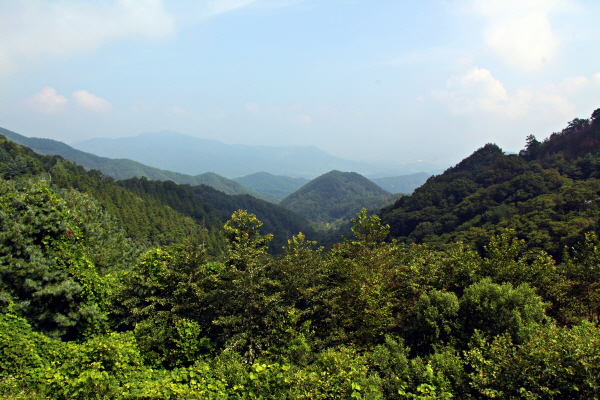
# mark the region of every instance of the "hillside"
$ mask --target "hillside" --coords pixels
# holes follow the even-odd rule
[[[582,241],[587,231],[599,231],[600,211],[600,142],[596,138],[600,137],[600,124],[597,118],[600,113],[596,112],[591,120],[576,120],[561,132],[554,134],[541,143],[530,137],[528,147],[518,155],[505,155],[497,145],[488,144],[442,174],[431,178],[411,195],[400,198],[396,203],[383,209],[380,214],[383,222],[391,225],[390,237],[409,242],[447,243],[453,241],[463,241],[476,244],[481,248],[491,236],[507,229],[516,230],[518,237],[526,240],[530,248],[544,249],[557,258],[561,258],[564,247]]]
[[[392,201],[396,197],[366,178],[354,172],[342,172],[334,170],[311,181],[281,201],[280,205],[294,211],[312,221],[327,224],[338,220],[347,221],[354,217],[361,208],[378,209]]]
[[[413,174],[392,177],[374,178],[369,179],[385,190],[392,193],[397,193],[410,194],[418,187],[427,181],[431,174],[424,172],[421,172]]]
[[[59,156],[40,155],[27,147],[21,146],[4,139],[0,139],[0,144],[10,151],[4,155],[0,152],[0,157],[4,163],[4,179],[20,176],[30,171],[45,172],[54,185],[66,189],[75,189],[87,193],[97,200],[110,214],[117,218],[129,237],[142,244],[164,245],[180,241],[190,234],[199,232],[202,225],[210,232],[204,238],[210,243],[215,255],[222,250],[223,239],[218,232],[235,210],[244,209],[256,214],[262,218],[264,223],[263,231],[273,233],[274,237],[270,244],[269,251],[277,254],[290,236],[302,232],[312,239],[316,239],[317,235],[305,219],[291,211],[272,203],[247,195],[228,195],[207,185],[190,186],[177,184],[171,181],[152,181],[145,178],[133,178],[118,181],[102,175],[98,170],[86,171],[83,167],[66,160]],[[26,157],[28,164],[19,164],[22,157]]]
[[[215,173],[209,172],[193,176],[167,170],[163,170],[145,165],[139,162],[124,158],[112,158],[102,157],[76,149],[62,142],[50,139],[38,138],[30,138],[0,127],[0,133],[16,143],[26,146],[41,154],[50,155],[59,155],[87,169],[97,169],[106,175],[118,180],[136,177],[145,177],[152,180],[166,181],[170,180],[176,183],[195,185],[206,184],[227,194],[246,194],[272,202],[278,202],[276,198],[264,194],[260,194],[232,180],[226,178]]]
[[[311,178],[333,169],[373,172],[378,169],[370,165],[346,160],[332,156],[314,146],[292,146],[284,147],[249,145],[229,145],[218,141],[185,135],[174,132],[163,131],[154,133],[146,133],[132,137],[112,138],[98,138],[72,143],[75,148],[105,157],[131,159],[158,168],[193,175],[211,171],[229,178],[244,176],[261,171],[279,175]]]
[[[190,229],[197,229],[196,223],[190,218],[177,212],[160,201],[149,196],[139,196],[115,184],[113,179],[104,177],[97,170],[87,171],[82,167],[64,159],[60,156],[40,155],[27,147],[19,145],[0,136],[0,157],[2,164],[2,174],[4,179],[17,180],[34,176],[50,181],[55,187],[66,190],[74,189],[87,194],[100,204],[104,210],[117,220],[120,226],[125,229],[128,237],[132,239],[141,247],[147,245],[164,245],[183,240],[188,234]],[[218,225],[209,225],[209,229],[216,229]]]
[[[272,203],[261,200],[249,195],[228,195],[209,186],[205,185],[190,186],[186,185],[179,185],[172,182],[151,181],[144,178],[132,178],[116,182],[119,186],[123,187],[136,194],[157,198],[179,212],[192,218],[200,225],[204,223],[216,224],[220,226],[228,220],[235,211],[242,209],[254,214],[264,223],[261,229],[262,234],[271,233],[275,236],[269,244],[269,252],[274,253],[280,253],[288,238],[301,232],[312,240],[317,239],[317,235],[307,220],[294,212]]]
[[[285,176],[275,175],[265,172],[258,172],[246,176],[233,179],[233,180],[258,193],[270,196],[280,201],[310,181],[305,178],[296,178]]]

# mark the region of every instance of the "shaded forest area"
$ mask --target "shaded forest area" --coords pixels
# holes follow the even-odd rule
[[[521,155],[505,155],[496,145],[488,145],[374,216],[363,210],[352,221],[352,233],[326,250],[300,232],[288,238],[281,254],[269,254],[268,247],[273,238],[253,212],[234,209],[224,224],[222,217],[231,209],[211,203],[205,189],[139,179],[117,182],[56,157],[40,156],[7,140],[0,140],[0,235],[0,393],[9,398],[212,399],[298,399],[599,398],[600,394],[600,244],[598,236],[600,149],[591,144],[600,133],[599,111],[589,120],[574,123],[541,143],[531,136]],[[190,200],[199,195],[205,203]]]

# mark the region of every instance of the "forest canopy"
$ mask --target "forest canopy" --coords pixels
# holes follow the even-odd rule
[[[374,216],[363,209],[352,220],[351,233],[326,249],[303,233],[289,235],[279,254],[268,253],[273,238],[256,214],[244,209],[233,210],[223,222],[214,204],[194,200],[194,188],[140,180],[117,182],[57,157],[40,156],[7,140],[0,140],[0,234],[0,393],[7,398],[214,399],[280,399],[595,398],[600,397],[600,269],[598,149],[591,144],[600,129],[595,116],[539,143],[530,138],[521,155],[506,155],[496,145],[488,145]]]

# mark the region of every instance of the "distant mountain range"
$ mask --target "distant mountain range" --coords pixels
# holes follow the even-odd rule
[[[193,186],[204,184],[231,195],[240,194],[248,194],[261,199],[276,203],[280,200],[266,194],[261,194],[249,189],[241,184],[212,172],[206,172],[202,174],[193,176],[171,171],[150,167],[139,162],[127,159],[115,159],[102,157],[75,149],[70,146],[56,140],[40,138],[30,138],[0,127],[0,134],[17,143],[28,147],[41,154],[50,155],[59,155],[88,169],[96,169],[118,180],[136,177],[145,177],[152,180],[171,181],[181,184],[189,184]]]
[[[310,179],[332,170],[355,171],[366,176],[385,176],[409,174],[435,169],[435,166],[424,163],[415,164],[420,168],[400,166],[391,170],[364,163],[347,160],[333,156],[314,146],[290,146],[284,147],[249,145],[228,145],[219,141],[190,136],[175,132],[163,131],[155,133],[146,133],[131,137],[113,138],[98,138],[72,143],[74,148],[101,156],[113,158],[127,158],[153,167],[191,175],[195,175],[210,171],[231,179],[252,174],[261,171],[281,176],[302,177]]]
[[[16,143],[26,146],[41,154],[52,155],[59,155],[89,169],[98,169],[106,175],[119,180],[135,177],[145,177],[152,180],[163,181],[170,180],[179,184],[187,184],[194,186],[204,184],[230,195],[245,194],[274,203],[278,203],[286,197],[310,182],[307,178],[276,175],[263,171],[232,179],[226,178],[213,172],[207,172],[197,175],[192,175],[156,168],[125,158],[113,158],[103,157],[76,149],[64,143],[52,139],[30,138],[0,127],[0,133]],[[430,175],[422,172],[416,174],[370,179],[388,192],[409,194],[417,187],[424,183]]]

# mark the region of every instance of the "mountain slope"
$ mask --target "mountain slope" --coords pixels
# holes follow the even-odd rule
[[[283,200],[287,196],[300,188],[309,181],[308,179],[274,175],[266,172],[257,172],[257,173],[233,179],[235,181],[252,190],[258,193],[274,197],[279,201]]]
[[[247,195],[228,195],[207,185],[190,186],[177,184],[171,181],[154,181],[143,178],[133,178],[126,180],[116,181],[103,175],[97,170],[86,171],[83,167],[57,156],[40,155],[27,147],[16,144],[0,134],[0,174],[3,179],[13,179],[35,175],[51,181],[53,185],[66,189],[76,189],[92,196],[112,215],[117,218],[129,237],[142,244],[163,245],[181,241],[193,232],[200,232],[200,227],[204,226],[208,232],[204,235],[211,255],[215,256],[224,248],[224,238],[219,234],[222,227],[235,210],[244,209],[257,215],[264,224],[263,229],[265,233],[273,233],[274,237],[269,246],[271,253],[278,253],[292,235],[302,232],[310,239],[317,239],[317,235],[307,220],[291,211],[275,204]]]
[[[506,229],[513,229],[521,239],[525,239],[529,247],[544,249],[560,260],[564,248],[582,240],[586,232],[593,231],[598,232],[600,227],[600,140],[600,121],[597,117],[590,120],[577,120],[562,131],[537,144],[530,137],[528,147],[518,155],[505,155],[497,145],[488,144],[442,174],[431,178],[411,195],[402,197],[394,204],[383,209],[380,214],[383,222],[391,226],[390,236],[407,242],[447,243],[453,241],[463,241],[483,246],[491,236],[502,232]],[[539,148],[539,154],[533,154],[532,148]]]
[[[113,138],[96,138],[72,144],[75,148],[102,156],[114,158],[128,158],[154,167],[192,175],[212,171],[229,178],[244,176],[262,171],[274,174],[298,177],[314,177],[332,169],[357,170],[372,172],[376,169],[366,164],[349,161],[332,156],[314,146],[293,146],[283,147],[248,145],[228,145],[218,141],[189,136],[174,132],[163,131],[156,133],[146,133],[133,137]]]
[[[359,210],[364,207],[368,209],[378,209],[392,201],[396,197],[381,188],[366,178],[354,172],[342,172],[334,170],[311,181],[295,192],[286,197],[280,204],[285,207],[296,212],[312,221],[322,223],[329,223],[339,220],[348,220],[354,217]]]
[[[193,176],[147,166],[139,162],[127,159],[115,159],[102,157],[75,149],[61,142],[50,139],[36,138],[30,138],[0,127],[0,133],[16,143],[26,146],[41,154],[50,155],[59,155],[87,169],[96,169],[107,175],[119,180],[135,177],[145,177],[152,180],[166,181],[170,180],[176,183],[195,185],[206,184],[227,194],[246,194],[272,202],[277,202],[278,200],[268,195],[258,193],[234,181],[211,172]]]
[[[139,243],[158,245],[163,245],[183,240],[188,234],[190,228],[196,227],[195,222],[190,218],[177,212],[157,199],[146,196],[138,196],[123,188],[116,185],[112,179],[106,179],[97,171],[87,171],[82,167],[59,156],[40,155],[29,148],[15,143],[0,135],[0,171],[4,179],[16,180],[17,178],[34,176],[38,178],[51,181],[52,185],[64,189],[76,189],[93,197],[100,203],[105,210],[118,220],[120,226],[126,230],[128,237]],[[215,224],[208,228],[219,228]]]
[[[272,203],[247,195],[228,195],[207,185],[200,185],[191,187],[187,185],[179,185],[172,182],[151,181],[146,179],[133,178],[117,182],[117,184],[139,195],[149,196],[159,199],[177,211],[192,218],[199,224],[213,222],[214,218],[221,225],[228,220],[235,211],[243,209],[255,214],[262,223],[261,232],[274,234],[274,238],[269,244],[270,253],[279,253],[292,235],[302,232],[310,239],[317,239],[317,235],[307,220],[294,212]]]

